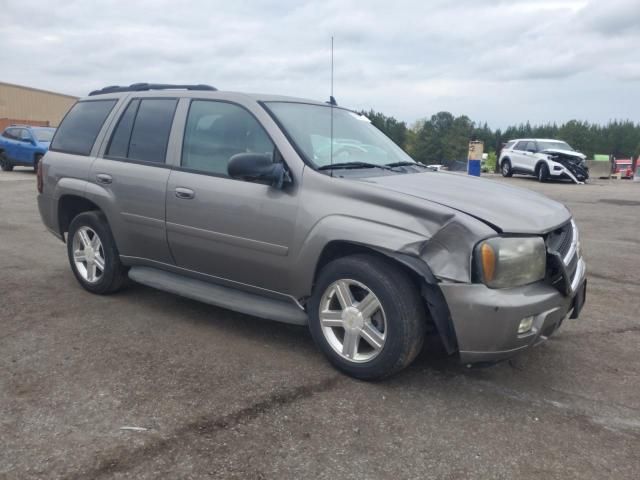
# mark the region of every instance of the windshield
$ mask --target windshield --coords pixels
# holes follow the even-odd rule
[[[344,109],[320,105],[286,102],[267,102],[268,108],[275,116],[296,145],[313,165],[318,168],[333,164],[352,162],[365,162],[369,164],[384,165],[405,162],[415,163],[403,150],[370,123],[367,118]],[[332,111],[333,109],[333,143],[331,139]]]
[[[572,151],[574,150],[568,143],[560,141],[537,141],[539,150],[542,151],[550,149],[561,150],[567,150]]]
[[[38,142],[51,142],[51,140],[55,132],[55,128],[40,128],[36,129],[33,129],[33,131]]]

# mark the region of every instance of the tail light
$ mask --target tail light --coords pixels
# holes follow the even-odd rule
[[[43,164],[42,159],[38,162],[37,171],[37,190],[39,194],[43,193]]]

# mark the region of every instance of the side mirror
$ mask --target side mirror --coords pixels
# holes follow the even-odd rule
[[[290,183],[291,179],[288,172],[283,163],[274,163],[271,154],[246,153],[241,153],[232,156],[229,161],[228,168],[228,174],[232,178],[250,181],[264,182],[275,188],[282,188],[286,183]]]
[[[535,149],[527,149],[528,152],[533,153],[537,153],[537,150]]]

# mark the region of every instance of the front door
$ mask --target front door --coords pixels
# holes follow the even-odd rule
[[[234,154],[250,152],[272,154],[275,160],[279,157],[274,144],[256,118],[241,106],[231,103],[212,100],[192,100],[186,122],[180,165],[172,170],[167,186],[166,217],[169,245],[177,266],[249,288],[263,289],[282,293],[287,289],[290,264],[289,249],[293,240],[298,202],[297,189],[294,184],[281,189],[258,183],[233,179],[226,174],[229,160]]]

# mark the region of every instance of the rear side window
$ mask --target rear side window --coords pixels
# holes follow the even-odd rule
[[[110,157],[123,158],[131,160],[155,163],[164,163],[165,161],[167,147],[174,114],[177,103],[177,99],[134,99],[130,103],[120,119],[111,139],[106,155]]]
[[[50,148],[51,150],[82,155],[89,155],[99,132],[117,100],[113,99],[109,100],[85,101],[76,103],[67,114],[62,123],[56,132]]]
[[[514,148],[516,150],[524,151],[527,143],[526,141],[521,141],[517,143]]]

